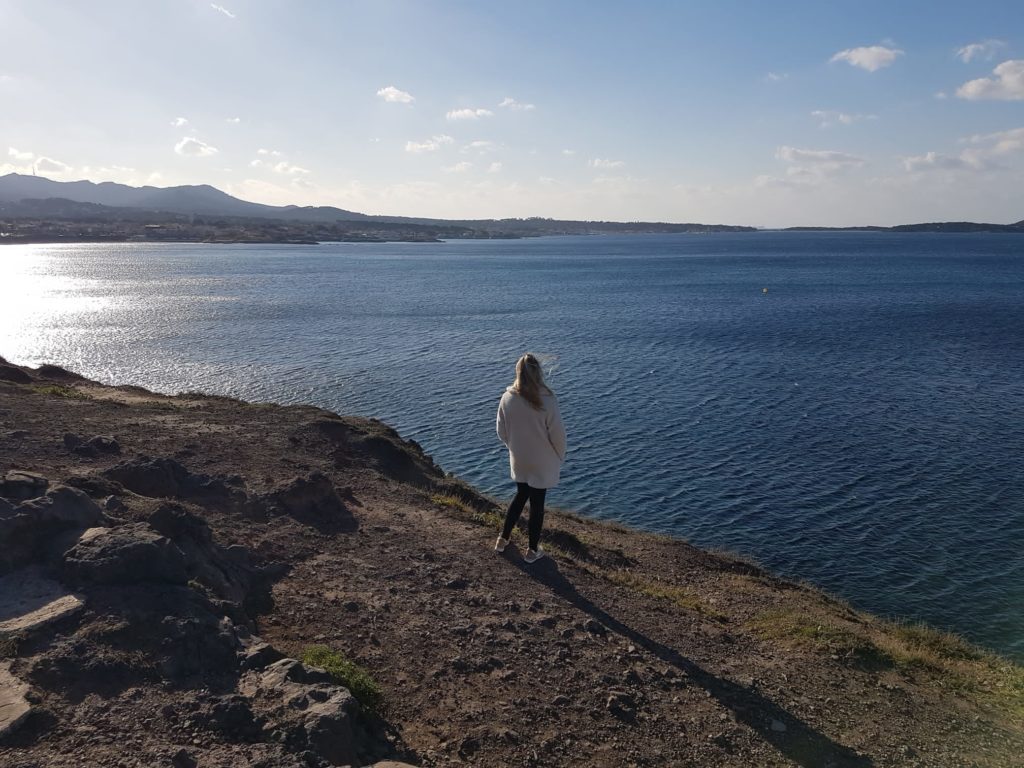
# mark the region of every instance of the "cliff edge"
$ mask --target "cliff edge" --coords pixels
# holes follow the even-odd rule
[[[522,531],[503,556],[490,551],[501,513],[498,503],[444,472],[416,445],[375,420],[343,417],[314,407],[255,404],[199,394],[164,396],[133,387],[106,387],[54,366],[28,369],[0,362],[0,764],[7,766],[382,766],[616,766],[1017,766],[1024,751],[1024,669],[929,627],[882,622],[805,585],[785,581],[741,559],[551,510],[544,545],[553,556],[530,567],[522,564]]]

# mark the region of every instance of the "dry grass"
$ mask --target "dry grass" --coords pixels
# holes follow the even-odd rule
[[[794,611],[790,609],[774,609],[763,613],[745,624],[747,628],[762,638],[778,641],[787,646],[801,648],[823,653],[870,662],[886,662],[885,654],[872,641],[853,626],[830,617],[817,616],[810,613]]]
[[[447,494],[436,494],[431,496],[431,501],[450,512],[460,519],[480,525],[496,529],[500,529],[504,521],[502,517],[494,512],[479,511],[458,496]]]
[[[603,570],[599,573],[609,581],[618,585],[625,587],[651,598],[668,601],[679,607],[689,611],[699,613],[710,618],[721,619],[726,617],[710,606],[698,595],[692,591],[680,586],[642,577],[631,571],[615,570]]]
[[[37,385],[29,385],[29,389],[37,393],[61,398],[79,400],[92,400],[92,396],[76,388],[62,385],[50,384],[44,385],[41,384]]]

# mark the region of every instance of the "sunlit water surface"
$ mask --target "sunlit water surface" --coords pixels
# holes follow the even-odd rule
[[[526,349],[552,356],[551,382],[560,396],[571,447],[562,483],[550,501],[592,515],[749,554],[774,570],[808,580],[875,612],[930,621],[1022,659],[1024,653],[1024,236],[843,233],[761,233],[738,235],[565,238],[420,244],[285,246],[112,245],[7,246],[0,249],[0,355],[20,364],[57,363],[105,382],[137,384],[163,392],[199,390],[257,400],[311,402],[345,413],[377,416],[421,443],[445,468],[498,495],[508,494],[507,460],[493,433],[494,410],[517,356]]]

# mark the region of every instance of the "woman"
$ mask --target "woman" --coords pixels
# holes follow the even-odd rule
[[[530,546],[523,558],[531,564],[545,555],[539,544],[543,521],[546,490],[557,485],[566,449],[565,434],[555,394],[545,385],[540,363],[534,355],[527,353],[516,362],[516,381],[502,394],[497,413],[497,434],[509,450],[511,476],[517,485],[517,492],[508,509],[503,528],[493,549],[503,553],[527,500],[530,504],[528,533]]]

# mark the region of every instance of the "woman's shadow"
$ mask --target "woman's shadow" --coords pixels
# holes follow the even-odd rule
[[[867,768],[874,764],[870,758],[832,740],[755,690],[710,673],[675,650],[629,627],[579,593],[574,586],[561,572],[556,562],[548,557],[530,566],[517,558],[509,558],[527,575],[547,587],[557,596],[589,615],[610,630],[626,638],[682,672],[734,713],[736,720],[748,726],[790,760],[806,768]],[[772,727],[773,721],[781,723],[785,728]]]

